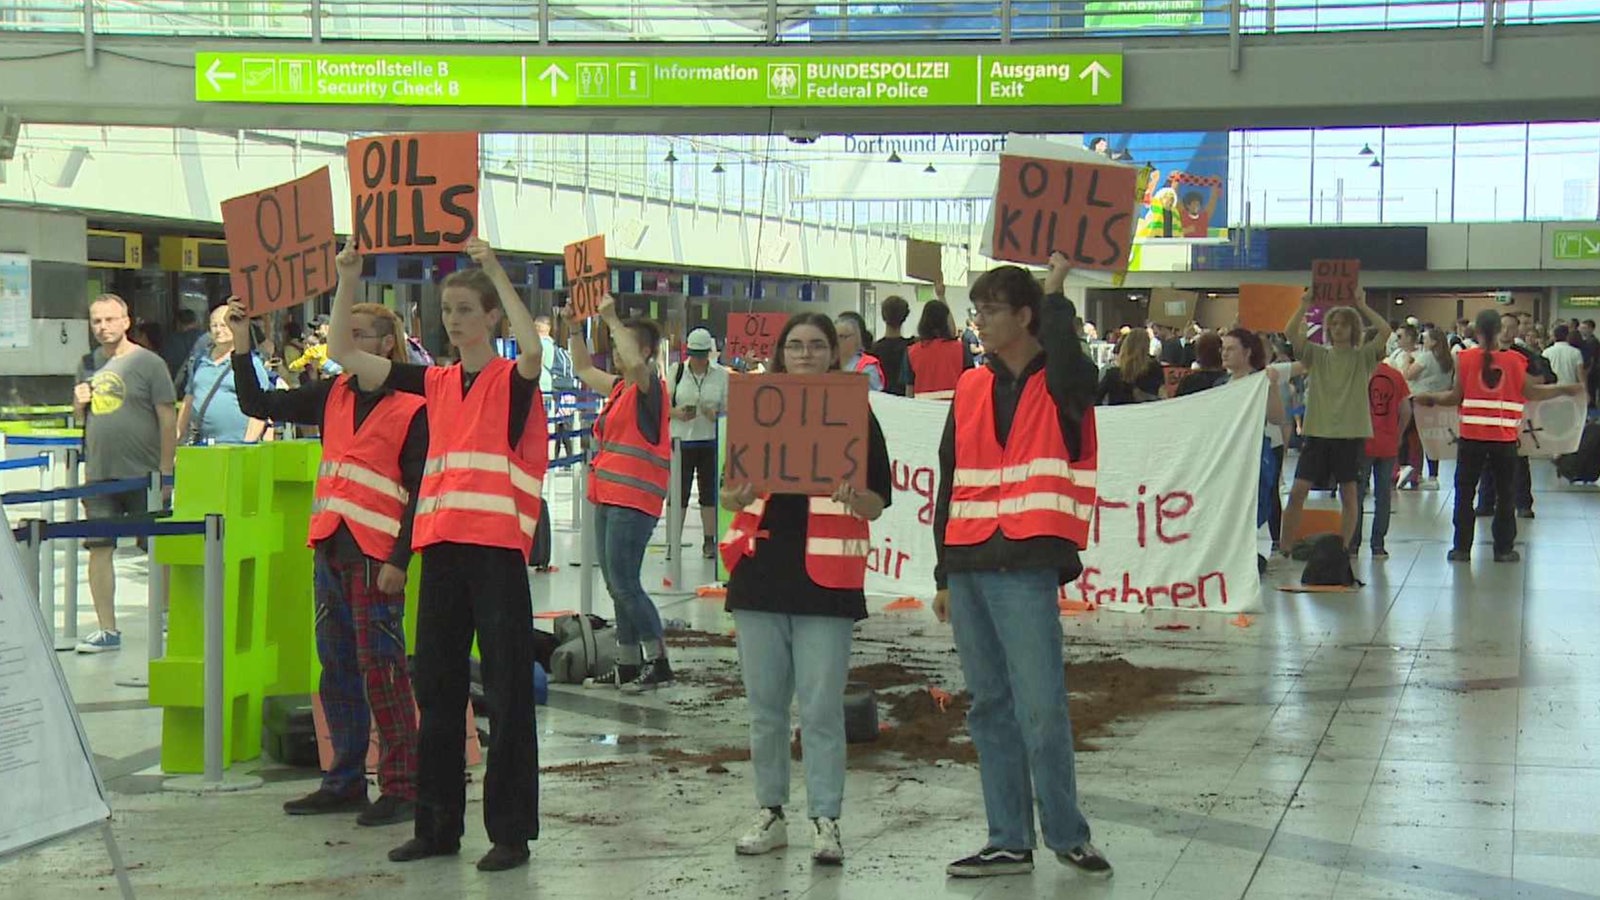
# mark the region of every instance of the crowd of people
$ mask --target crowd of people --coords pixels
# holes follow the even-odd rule
[[[713,361],[717,340],[704,328],[686,335],[680,360],[666,365],[660,325],[620,314],[609,295],[587,326],[563,307],[565,349],[526,305],[486,242],[467,245],[472,263],[441,283],[441,315],[454,363],[422,361],[399,316],[381,305],[356,303],[362,262],[354,247],[340,252],[333,310],[286,365],[236,300],[216,308],[182,360],[179,390],[171,362],[133,342],[127,304],[108,294],[90,304],[90,324],[99,345],[74,396],[86,426],[91,481],[172,469],[177,444],[265,440],[275,426],[294,424],[318,435],[324,449],[308,531],[315,563],[316,642],[334,759],[315,792],[284,804],[288,815],[354,813],[363,826],[413,822],[413,836],[388,854],[396,863],[458,854],[465,825],[465,762],[460,731],[476,644],[490,726],[483,809],[491,849],[476,864],[485,872],[524,866],[539,830],[530,579],[551,450],[549,397],[564,381],[606,398],[595,424],[588,494],[602,574],[616,617],[619,657],[598,684],[635,694],[674,682],[660,612],[641,579],[646,550],[673,490],[684,507],[698,486],[703,556],[721,554],[748,707],[755,817],[734,843],[739,855],[770,853],[789,844],[791,705],[798,705],[807,800],[804,828],[816,864],[841,863],[846,760],[843,699],[854,624],[867,616],[864,587],[872,524],[894,500],[887,437],[871,417],[864,490],[842,483],[828,496],[758,493],[748,484],[718,483],[716,419],[727,412],[730,372]],[[795,314],[783,328],[768,366],[776,374],[859,373],[872,389],[948,403],[934,512],[936,617],[950,623],[971,706],[967,722],[978,753],[988,835],[981,850],[945,867],[953,878],[1031,872],[1037,836],[1063,863],[1091,876],[1111,873],[1078,803],[1057,591],[1081,573],[1099,465],[1095,407],[1159,401],[1261,376],[1268,379],[1258,517],[1287,555],[1309,492],[1327,488],[1340,494],[1342,541],[1384,557],[1392,489],[1437,487],[1438,462],[1421,454],[1411,406],[1461,407],[1452,561],[1470,558],[1476,517],[1492,514],[1496,561],[1515,561],[1515,517],[1533,515],[1527,467],[1514,448],[1525,401],[1585,393],[1599,345],[1588,322],[1543,329],[1491,308],[1447,332],[1424,322],[1384,322],[1364,301],[1326,311],[1313,337],[1308,293],[1283,335],[1230,329],[1125,328],[1105,343],[1062,293],[1070,265],[1056,254],[1042,286],[1026,269],[1004,265],[975,280],[966,330],[959,330],[941,283],[908,337],[909,303],[893,296],[881,306],[886,334],[875,341],[861,315]],[[118,648],[109,547],[90,547],[91,588],[101,623],[84,652]],[[413,552],[422,560],[414,667],[406,664],[403,597]],[[143,511],[144,494],[98,498],[88,512],[96,517]],[[370,722],[379,730],[378,800],[370,803],[364,769]],[[603,331],[610,340],[609,370],[597,364],[588,340]],[[1286,504],[1280,479],[1289,446],[1300,449]],[[728,533],[715,537],[717,506],[734,513]],[[1374,522],[1364,537],[1362,505],[1373,494]],[[674,441],[682,461],[680,482],[670,480]]]

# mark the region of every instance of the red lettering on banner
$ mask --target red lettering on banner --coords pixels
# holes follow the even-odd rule
[[[1121,573],[1120,584],[1103,584],[1096,581],[1106,574],[1100,568],[1087,567],[1071,585],[1081,602],[1103,606],[1114,604],[1150,607],[1203,608],[1228,605],[1227,579],[1221,571],[1208,572],[1193,580],[1150,585],[1135,585],[1131,573]],[[1069,599],[1066,585],[1059,594],[1064,599]]]
[[[1165,526],[1189,515],[1195,507],[1195,497],[1191,492],[1179,490],[1168,493],[1154,492],[1155,537],[1160,543],[1168,545],[1178,544],[1192,537],[1192,532],[1168,534]],[[1139,485],[1138,490],[1139,499],[1132,503],[1109,499],[1103,495],[1097,496],[1092,524],[1092,543],[1098,544],[1102,542],[1101,527],[1104,511],[1125,510],[1131,508],[1135,509],[1136,543],[1139,548],[1149,547],[1149,511],[1145,499],[1149,491],[1147,485]]]
[[[910,556],[906,553],[893,548],[891,539],[885,534],[882,547],[868,547],[867,570],[898,580],[903,577],[906,562],[910,561]]]
[[[927,466],[914,467],[901,460],[891,460],[892,482],[893,488],[898,492],[911,491],[924,501],[917,513],[919,523],[926,525],[933,525],[936,494],[936,475],[933,469]]]
[[[1176,544],[1188,539],[1192,533],[1186,532],[1173,536],[1166,535],[1163,526],[1166,522],[1181,519],[1194,509],[1194,495],[1181,491],[1164,495],[1157,494],[1157,536],[1165,544]],[[1169,508],[1169,501],[1176,501],[1173,508]],[[1142,533],[1141,527],[1141,546],[1143,546]]]

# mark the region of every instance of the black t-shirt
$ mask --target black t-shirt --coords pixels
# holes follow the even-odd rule
[[[524,378],[514,367],[511,382],[511,400],[508,412],[508,434],[510,447],[516,447],[521,440],[532,405],[539,392],[538,378],[531,381]],[[390,375],[383,386],[389,389],[424,396],[426,395],[426,373],[430,366],[405,363],[392,363]],[[463,397],[469,392],[479,373],[462,371]]]
[[[1225,371],[1217,370],[1199,370],[1184,376],[1179,383],[1175,395],[1180,397],[1186,396],[1228,383],[1232,377]]]
[[[1123,379],[1120,367],[1114,366],[1108,369],[1102,377],[1097,392],[1096,405],[1124,405],[1158,399],[1164,384],[1164,376],[1161,366],[1152,358],[1150,363],[1131,385]],[[1136,391],[1144,396],[1137,396]]]
[[[810,498],[795,494],[771,494],[760,527],[769,535],[756,541],[754,554],[743,558],[731,574],[727,586],[726,609],[863,619],[867,616],[864,591],[825,588],[814,583],[805,570],[805,550]],[[867,488],[884,499],[886,509],[892,503],[892,475],[885,439],[875,415],[869,418]]]
[[[875,342],[870,349],[870,354],[878,358],[882,366],[886,383],[884,388],[885,392],[901,396],[907,396],[910,381],[908,359],[908,351],[911,341],[903,337],[886,336]]]

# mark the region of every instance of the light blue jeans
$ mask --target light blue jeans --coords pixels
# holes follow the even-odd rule
[[[641,571],[647,548],[658,519],[631,508],[597,503],[594,507],[597,549],[603,580],[613,603],[621,662],[638,663],[641,642],[659,642],[664,634],[659,612],[642,584]]]
[[[758,807],[784,806],[789,799],[791,746],[790,729],[790,702],[798,697],[809,818],[838,818],[841,812],[846,772],[844,700],[854,622],[848,618],[735,610],[734,614],[740,662],[750,710],[750,740]]]
[[[1076,790],[1073,742],[1064,674],[1063,637],[1057,602],[1057,573],[1049,568],[1010,571],[952,572],[949,577],[950,619],[971,703],[967,725],[979,755],[981,780],[988,823],[988,847],[1017,850],[1035,847],[1033,804],[1037,798],[1045,846],[1060,854],[1090,841],[1090,827],[1079,809]]]

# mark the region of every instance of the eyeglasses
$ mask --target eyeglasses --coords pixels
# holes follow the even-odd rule
[[[987,319],[1011,312],[1011,307],[1007,304],[986,304],[977,306],[972,309],[972,314],[975,319]]]
[[[799,341],[789,341],[784,344],[784,351],[791,356],[801,357],[817,355],[825,355],[831,352],[832,348],[826,341],[803,342]]]

